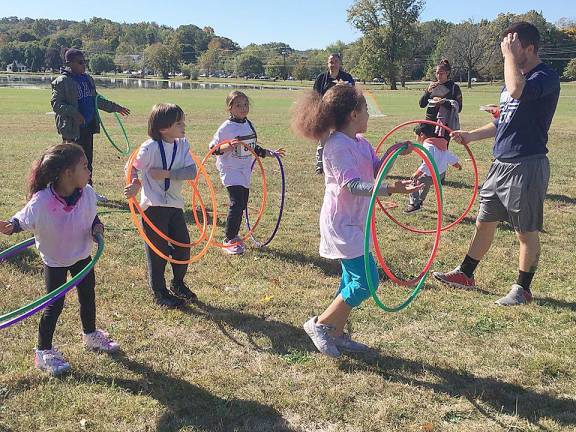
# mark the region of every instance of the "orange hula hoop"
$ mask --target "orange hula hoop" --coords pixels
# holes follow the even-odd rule
[[[157,228],[148,218],[134,196],[128,200],[132,220],[134,225],[137,229],[140,236],[146,243],[157,255],[170,262],[176,264],[190,264],[196,262],[206,254],[209,247],[209,243],[206,244],[199,253],[191,257],[187,260],[178,260],[166,255],[153,244],[146,234],[141,223],[139,223],[138,214],[142,217],[143,221],[149,225],[159,236],[174,245],[191,248],[204,239],[202,237],[193,243],[188,244],[179,242],[172,239]],[[199,170],[195,181],[189,180],[188,182],[197,194],[195,187],[201,172],[206,180],[210,193],[212,203],[216,205],[216,198],[213,186],[203,164],[197,162],[198,158],[190,151],[190,153],[196,164]],[[140,148],[134,150],[129,159],[125,177],[126,185],[131,184],[133,166],[133,162]],[[202,202],[201,206],[204,222],[202,234],[205,238],[206,219],[206,210]],[[211,229],[209,239],[213,238],[216,228],[216,219],[214,217]]]
[[[201,162],[203,167],[207,161],[214,153],[218,149],[225,144],[241,144],[251,152],[258,164],[262,174],[263,188],[263,195],[261,204],[255,223],[241,239],[241,241],[245,241],[250,237],[260,221],[264,212],[267,199],[267,183],[265,171],[261,159],[250,146],[242,141],[235,139],[231,140],[225,140],[212,147]],[[239,244],[239,242],[235,242],[224,245],[223,243],[214,241],[208,238],[208,244],[212,246],[223,248]],[[195,207],[195,197],[196,195],[200,196],[196,188],[194,188],[194,193],[192,199],[192,206]],[[193,216],[197,227],[200,228],[200,224],[196,212],[193,212]],[[216,217],[216,210],[213,211],[213,223],[215,223]],[[203,231],[200,238],[205,239],[205,232]],[[198,178],[194,180],[196,185]]]

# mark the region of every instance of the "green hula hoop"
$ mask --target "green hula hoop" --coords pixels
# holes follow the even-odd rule
[[[418,282],[411,294],[404,302],[392,307],[386,305],[381,301],[376,292],[378,286],[373,279],[370,269],[369,255],[370,251],[371,218],[377,198],[377,192],[388,172],[391,169],[400,153],[406,149],[409,145],[405,144],[396,149],[389,157],[387,161],[380,171],[376,179],[374,190],[370,200],[365,226],[364,247],[364,264],[369,290],[376,304],[382,309],[387,312],[399,312],[408,306],[417,296],[421,290],[430,271],[427,271]],[[420,144],[413,143],[411,144],[424,152],[430,161],[438,179],[440,178],[437,166],[434,161],[432,155]],[[439,182],[441,204],[443,200],[443,190]]]
[[[72,287],[85,277],[88,272],[93,268],[100,258],[104,250],[104,241],[102,235],[97,235],[98,247],[96,254],[88,264],[76,275],[56,290],[49,293],[26,305],[18,309],[0,316],[0,324],[12,319],[12,318],[21,316],[35,309],[39,310],[50,302],[54,298],[58,296]]]
[[[104,133],[108,140],[116,150],[124,156],[128,156],[130,154],[132,147],[128,137],[123,123],[119,115],[115,112],[113,113],[117,122],[121,128],[124,138],[126,142],[126,150],[122,150],[114,141],[108,132],[102,121],[101,117],[99,113],[98,104],[98,99],[107,100],[105,97],[99,94],[96,94],[95,101],[95,110],[98,121]]]

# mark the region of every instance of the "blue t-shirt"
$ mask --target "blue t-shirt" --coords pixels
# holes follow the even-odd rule
[[[504,86],[500,98],[500,117],[493,122],[497,128],[493,153],[494,157],[498,159],[506,159],[545,154],[549,151],[546,146],[548,139],[548,131],[554,115],[560,92],[560,83],[558,73],[548,65],[541,63],[525,74],[526,82],[523,91],[519,99],[513,99]]]
[[[95,116],[95,102],[94,89],[90,80],[86,74],[82,74],[78,75],[71,75],[74,80],[76,81],[78,89],[78,108],[85,120],[85,123],[81,127],[88,127],[92,122]]]

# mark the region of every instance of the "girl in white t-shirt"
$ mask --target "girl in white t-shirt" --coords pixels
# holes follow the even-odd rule
[[[224,252],[231,254],[242,254],[245,250],[243,242],[238,236],[242,220],[242,215],[247,206],[252,172],[253,153],[245,147],[249,145],[259,157],[271,156],[274,152],[260,147],[257,143],[257,136],[254,126],[247,118],[249,111],[249,99],[243,92],[233,91],[226,97],[226,105],[230,115],[228,120],[221,124],[209,145],[210,149],[223,141],[230,140],[238,140],[245,144],[237,143],[229,143],[221,145],[214,153],[216,157],[216,166],[219,172],[222,183],[226,188],[229,196],[229,208],[225,227]],[[284,148],[279,148],[275,153],[284,157]]]
[[[0,221],[0,232],[9,235],[25,230],[33,231],[36,244],[44,264],[44,276],[47,292],[52,292],[66,282],[68,271],[74,276],[90,263],[93,238],[96,234],[103,235],[104,228],[96,213],[96,194],[88,182],[91,175],[83,149],[78,144],[64,143],[49,148],[33,166],[29,182],[29,203],[8,221]],[[44,309],[39,325],[37,349],[35,351],[35,366],[54,375],[62,374],[70,369],[70,365],[64,358],[62,354],[53,347],[52,342],[58,318],[64,306],[64,296]],[[113,352],[118,350],[118,344],[110,339],[107,333],[96,328],[95,281],[94,268],[84,278],[77,286],[84,342],[87,348],[105,352]]]
[[[335,85],[322,96],[310,91],[298,100],[293,111],[293,128],[298,134],[315,141],[332,130],[324,146],[323,159],[325,177],[325,194],[320,216],[320,255],[325,258],[341,260],[342,277],[338,293],[330,305],[321,315],[310,318],[304,325],[305,330],[321,353],[333,357],[338,357],[341,351],[363,351],[367,349],[366,345],[354,341],[343,330],[352,309],[370,296],[364,265],[364,229],[371,195],[374,187],[374,179],[380,163],[371,145],[361,134],[367,130],[368,116],[366,100],[360,91],[348,85]],[[422,187],[412,185],[410,180],[396,182],[391,186],[381,185],[377,195],[389,195],[393,193],[410,193]],[[371,253],[369,259],[373,280],[378,280],[378,272]]]
[[[181,243],[191,243],[183,211],[184,203],[182,192],[183,181],[196,178],[197,169],[190,153],[190,146],[185,136],[185,115],[181,108],[174,104],[161,103],[154,106],[150,114],[148,124],[148,134],[150,138],[141,145],[132,167],[132,182],[124,190],[125,198],[132,198],[141,190],[140,205],[151,222],[164,234]],[[183,264],[171,263],[173,278],[168,291],[164,274],[167,260],[157,254],[147,243],[146,246],[149,284],[153,294],[155,304],[171,308],[181,306],[187,301],[194,302],[198,298],[185,284],[184,279],[189,265]],[[190,248],[171,244],[155,232],[147,223],[143,221],[143,228],[150,241],[166,256],[171,256],[174,260],[185,261],[190,260]],[[140,171],[141,180],[137,177]]]

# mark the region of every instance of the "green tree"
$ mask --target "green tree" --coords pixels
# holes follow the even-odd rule
[[[576,58],[571,59],[564,70],[563,76],[565,79],[572,80],[576,80]]]
[[[293,69],[292,72],[293,77],[301,81],[305,80],[310,79],[310,75],[308,71],[306,60],[307,59],[300,59],[296,64]]]
[[[220,62],[222,55],[222,50],[212,48],[202,53],[198,59],[198,64],[199,68],[205,70],[208,76],[212,71],[219,69]]]
[[[237,57],[236,62],[236,72],[238,76],[259,75],[263,74],[264,70],[264,67],[261,59],[253,55],[249,54],[242,54]]]
[[[457,68],[462,68],[467,74],[468,89],[472,87],[472,77],[474,73],[481,72],[490,64],[492,57],[498,54],[497,49],[499,49],[499,39],[498,35],[494,33],[493,27],[486,21],[477,24],[469,20],[453,27],[448,34],[445,40],[445,56],[452,61],[453,65]]]
[[[411,27],[417,20],[423,5],[423,0],[355,0],[354,4],[348,10],[348,21],[365,35],[371,35],[364,40],[364,45],[370,52],[365,55],[378,59],[384,75],[388,78],[391,89],[397,89],[396,84],[398,73],[398,66],[408,51],[405,47],[406,42],[404,38],[404,34],[411,31]]]
[[[164,78],[168,78],[170,71],[174,70],[174,65],[180,63],[174,52],[170,47],[160,43],[155,43],[144,50],[144,65],[149,68],[155,71],[155,73],[160,75]]]
[[[106,72],[114,71],[116,67],[114,63],[114,59],[110,55],[106,54],[97,54],[92,56],[89,61],[89,65],[90,71],[97,75]]]

